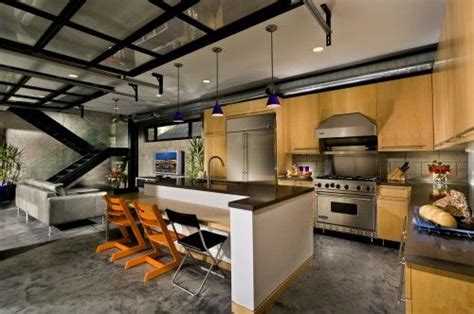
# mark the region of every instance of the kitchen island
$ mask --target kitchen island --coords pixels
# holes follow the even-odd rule
[[[474,308],[474,239],[464,238],[455,235],[447,236],[424,232],[417,230],[411,222],[412,214],[410,210],[407,231],[406,245],[404,250],[405,270],[405,296],[407,313],[432,312],[471,313]],[[433,188],[431,183],[412,182],[408,183],[412,188],[412,209],[414,205],[420,206],[431,203],[430,194]],[[473,185],[465,184],[449,184],[448,188],[460,191],[465,194],[468,199],[472,199]]]
[[[230,251],[224,259],[231,263],[232,307],[234,312],[259,312],[264,310],[288,285],[291,280],[311,263],[313,254],[313,203],[314,197],[312,188],[273,185],[260,183],[214,182],[208,187],[205,182],[198,182],[187,179],[158,179],[153,182],[145,183],[143,195],[156,198],[164,202],[170,202],[187,207],[186,212],[190,212],[190,207],[194,207],[199,218],[209,208],[215,210],[213,216],[229,214],[230,230]],[[180,207],[173,210],[180,211]]]

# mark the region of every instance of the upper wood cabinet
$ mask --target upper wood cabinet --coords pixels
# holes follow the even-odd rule
[[[374,120],[376,119],[376,112],[377,108],[376,103],[376,88],[374,84],[342,89],[318,94],[318,110],[321,121],[333,115],[337,114],[352,113],[359,112]]]
[[[377,84],[377,113],[378,143],[379,151],[398,151],[429,150],[433,150],[433,134],[432,101],[431,75],[424,75],[411,78],[396,80]]]
[[[434,134],[435,148],[442,149],[457,146],[461,148],[463,144],[474,140],[474,90],[471,86],[474,86],[474,31],[474,1],[464,0],[448,0],[446,6],[444,20],[439,42],[437,60],[435,64],[433,77],[434,113]]]
[[[320,122],[317,104],[317,95],[313,94],[314,95],[309,95],[285,99],[285,105],[287,110],[288,116],[286,120],[288,124],[286,129],[287,133],[287,137],[290,143],[291,153],[299,154],[308,153],[317,153],[319,149],[318,146],[318,142],[314,134],[315,129]]]

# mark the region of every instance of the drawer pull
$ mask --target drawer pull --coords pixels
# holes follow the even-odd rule
[[[404,280],[404,275],[405,267],[406,263],[404,255],[405,246],[407,235],[407,216],[405,216],[404,222],[404,226],[403,231],[401,237],[399,251],[398,257],[398,261],[400,265],[400,274],[398,290],[398,301],[399,303],[404,302],[406,302],[406,298],[403,296]]]

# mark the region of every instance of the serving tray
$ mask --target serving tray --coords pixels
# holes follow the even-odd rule
[[[474,239],[474,230],[470,230],[454,228],[449,228],[441,227],[426,221],[422,219],[419,215],[419,206],[414,206],[412,224],[420,231],[437,234],[441,235],[454,236],[463,237],[471,239]]]

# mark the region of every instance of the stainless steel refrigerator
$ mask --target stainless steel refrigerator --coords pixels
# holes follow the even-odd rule
[[[276,178],[275,173],[275,117],[272,113],[241,118],[227,119],[227,180],[232,181],[260,181],[275,182]]]

